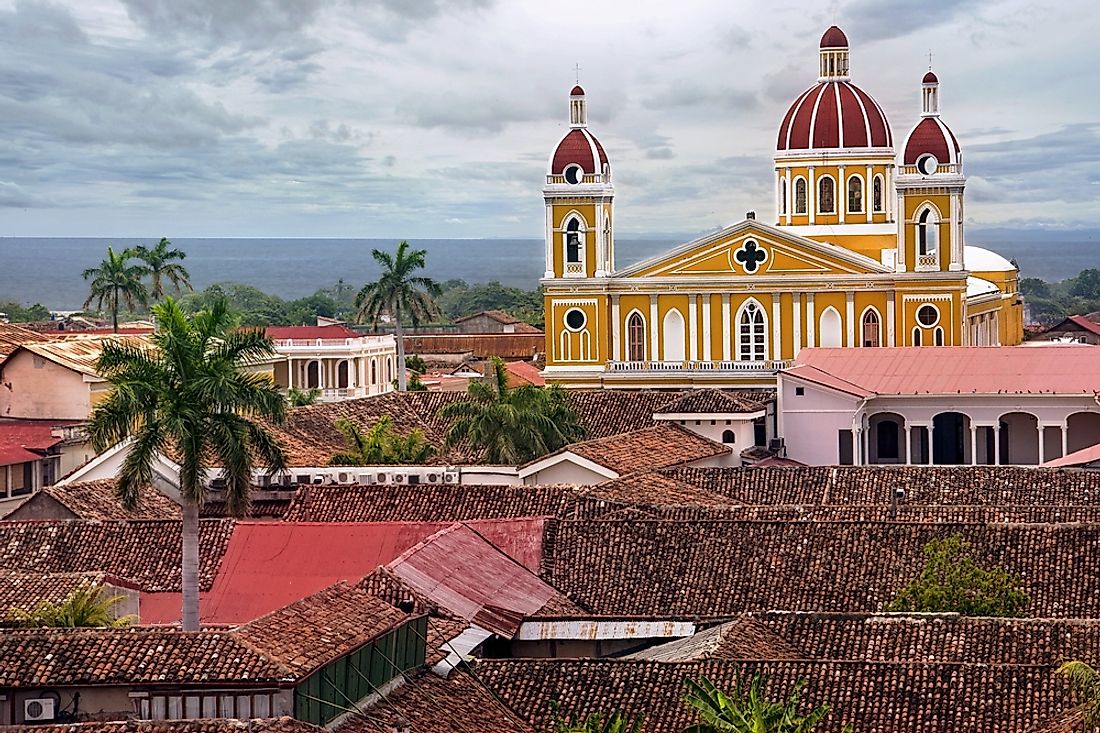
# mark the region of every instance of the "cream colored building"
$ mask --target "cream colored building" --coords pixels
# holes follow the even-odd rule
[[[397,354],[395,337],[391,335],[364,335],[341,324],[331,324],[318,326],[267,327],[266,334],[272,339],[278,353],[286,358],[286,362],[276,365],[274,372],[275,383],[286,389],[294,388],[302,390],[319,389],[321,401],[334,401],[371,396],[391,391],[397,375]]]

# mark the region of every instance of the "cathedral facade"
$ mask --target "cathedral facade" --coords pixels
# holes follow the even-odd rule
[[[816,346],[866,348],[902,346],[1011,345],[1022,342],[1022,310],[1016,266],[993,252],[965,244],[963,153],[958,141],[939,115],[939,79],[929,70],[920,82],[921,114],[898,149],[885,113],[870,95],[850,81],[848,38],[834,25],[820,39],[818,81],[794,100],[780,123],[775,153],[775,218],[768,224],[753,217],[623,269],[616,269],[614,253],[614,190],[609,156],[588,127],[585,92],[576,85],[569,95],[570,128],[551,154],[544,188],[546,377],[549,382],[576,387],[769,386],[802,348]]]

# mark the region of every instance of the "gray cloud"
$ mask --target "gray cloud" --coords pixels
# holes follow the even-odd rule
[[[45,198],[29,193],[20,186],[12,182],[6,181],[0,181],[0,207],[17,208],[40,207],[49,205]]]
[[[844,5],[840,15],[844,19],[843,26],[850,38],[857,38],[862,42],[897,38],[946,23],[986,5],[991,4],[992,0],[855,0]]]

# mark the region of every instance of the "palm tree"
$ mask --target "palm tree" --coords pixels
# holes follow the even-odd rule
[[[1100,725],[1100,674],[1087,663],[1075,660],[1063,663],[1058,669],[1057,673],[1066,677],[1077,702],[1076,708],[1069,713],[1069,717],[1092,728]]]
[[[536,387],[529,384],[511,389],[507,383],[507,372],[501,359],[493,357],[492,372],[486,380],[472,381],[468,388],[469,399],[448,404],[440,410],[440,417],[452,421],[446,433],[449,447],[465,442],[473,448],[484,452],[483,460],[489,463],[514,465],[527,462],[583,438],[584,432],[561,387]]]
[[[802,691],[806,683],[805,679],[799,680],[785,701],[777,702],[768,699],[763,691],[767,681],[763,674],[755,674],[746,688],[739,674],[734,695],[726,695],[704,676],[697,681],[684,680],[688,690],[684,698],[685,704],[695,709],[702,721],[685,729],[683,733],[812,733],[831,708],[827,705],[820,705],[804,715],[799,713]],[[850,733],[852,726],[846,726],[842,731]]]
[[[368,466],[373,465],[413,465],[423,463],[435,453],[435,448],[426,440],[422,431],[418,429],[413,430],[406,438],[394,434],[392,417],[385,415],[378,419],[368,431],[363,432],[359,425],[347,419],[338,419],[334,425],[344,434],[349,450],[333,456],[329,461],[330,465]]]
[[[134,508],[140,491],[147,490],[153,479],[153,464],[157,454],[171,450],[180,464],[179,486],[182,500],[182,551],[183,629],[196,630],[199,626],[198,572],[199,568],[198,517],[210,466],[220,464],[226,487],[227,506],[231,514],[240,515],[247,511],[255,458],[263,461],[272,473],[285,470],[286,461],[280,444],[256,419],[280,423],[286,415],[286,400],[267,374],[246,371],[246,366],[275,353],[271,341],[260,330],[231,330],[232,322],[225,299],[216,300],[211,307],[192,316],[187,316],[171,296],[152,308],[157,328],[150,345],[107,342],[97,363],[97,370],[113,387],[107,398],[94,408],[86,431],[97,452],[128,439],[131,443],[118,475],[117,492],[123,507]]]
[[[8,614],[8,620],[24,628],[122,627],[133,623],[136,619],[132,616],[115,616],[112,609],[124,600],[122,595],[107,596],[103,585],[92,582],[83,584],[70,593],[64,600],[56,604],[46,600],[39,601],[30,611],[13,607]]]
[[[355,302],[357,323],[371,322],[375,329],[382,315],[388,315],[394,322],[397,351],[398,379],[398,391],[406,391],[405,354],[403,340],[402,318],[408,318],[414,327],[438,314],[439,310],[433,298],[440,294],[440,287],[430,278],[412,274],[425,266],[426,250],[410,250],[408,242],[402,240],[393,254],[376,249],[372,250],[372,257],[382,266],[382,273],[377,281],[366,284],[358,293]]]
[[[171,243],[168,239],[162,237],[157,245],[151,249],[144,246],[138,246],[132,249],[132,255],[145,263],[145,273],[151,277],[150,298],[158,302],[165,294],[164,281],[168,281],[177,293],[182,293],[184,289],[192,290],[188,271],[179,261],[186,259],[186,252],[176,248],[170,249]]]
[[[147,291],[141,280],[146,269],[138,265],[129,264],[129,260],[134,256],[132,250],[127,249],[117,253],[108,245],[107,256],[97,268],[89,268],[83,271],[82,276],[85,280],[91,280],[90,294],[83,306],[86,310],[94,301],[97,309],[103,310],[105,304],[112,317],[113,332],[118,333],[118,313],[122,304],[129,310],[133,311],[138,304],[144,306],[147,302]]]

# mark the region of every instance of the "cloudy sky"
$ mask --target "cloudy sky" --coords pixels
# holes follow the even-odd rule
[[[566,128],[566,98],[577,64],[589,97],[590,125],[608,150],[615,174],[620,234],[694,233],[732,222],[752,208],[771,218],[771,152],[776,128],[791,99],[816,80],[817,39],[830,23],[842,25],[852,44],[852,79],[879,100],[900,140],[919,112],[918,88],[930,48],[941,80],[942,113],[963,144],[969,178],[967,219],[980,225],[1100,227],[1100,43],[1100,15],[1089,0],[1038,3],[1019,0],[838,0],[833,2],[657,0],[104,0],[0,0],[0,236],[266,236],[421,237],[541,236],[541,186],[547,155]]]

